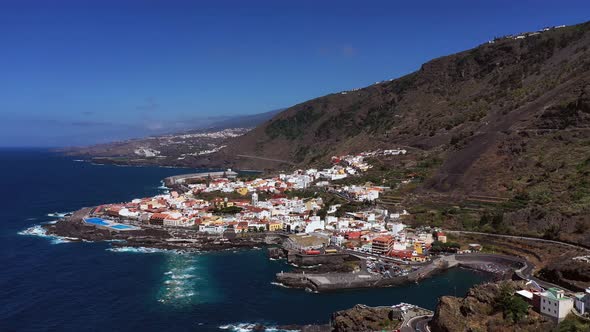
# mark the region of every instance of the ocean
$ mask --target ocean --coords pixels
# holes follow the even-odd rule
[[[72,242],[44,236],[35,225],[56,220],[47,214],[77,210],[81,207],[113,202],[121,202],[162,192],[160,180],[167,176],[200,171],[192,169],[95,165],[39,149],[0,149],[1,204],[0,253],[0,331],[159,331],[172,329],[176,331],[243,331],[257,323],[272,326],[291,324],[327,323],[332,312],[348,308],[360,303],[368,305],[390,305],[407,302],[434,309],[438,297],[444,295],[464,296],[471,286],[487,280],[488,275],[464,269],[453,269],[417,284],[394,288],[358,290],[319,294],[286,288],[272,284],[274,274],[290,267],[283,262],[268,260],[264,249],[196,254],[178,254],[153,250],[122,249],[112,251],[109,243]]]

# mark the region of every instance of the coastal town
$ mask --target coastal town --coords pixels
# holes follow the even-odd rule
[[[403,260],[424,262],[428,259],[428,251],[435,240],[446,244],[446,234],[429,229],[419,230],[410,229],[402,222],[408,211],[390,211],[372,204],[389,188],[372,184],[333,186],[332,182],[366,172],[371,166],[365,159],[375,156],[393,156],[407,154],[405,149],[393,149],[333,157],[331,168],[298,170],[288,174],[280,173],[276,177],[245,180],[237,178],[237,174],[229,170],[220,174],[192,179],[183,178],[173,183],[175,187],[184,188],[184,192],[173,190],[167,193],[151,197],[135,199],[125,203],[100,205],[93,209],[90,217],[84,220],[88,223],[121,231],[136,229],[140,227],[185,228],[212,235],[217,235],[221,238],[229,233],[240,234],[254,232],[282,232],[291,234],[310,235],[324,239],[321,245],[332,245],[356,251],[395,257]],[[309,189],[318,190],[339,197],[343,203],[337,204],[327,204],[321,195],[309,194]],[[347,202],[364,203],[367,207],[359,211],[342,212],[341,208]],[[316,248],[301,247],[313,256]],[[209,195],[208,199],[201,197]]]
[[[3,83],[0,159],[4,186],[0,260],[0,331],[44,331],[353,332],[590,332],[590,0],[584,1],[225,1],[85,1],[1,1]]]
[[[279,173],[266,177],[255,174],[241,174],[230,170],[174,176],[164,180],[165,192],[156,196],[134,199],[128,202],[99,205],[85,210],[77,217],[84,226],[102,231],[107,238],[124,239],[123,244],[113,243],[115,245],[157,247],[175,250],[218,250],[243,247],[250,248],[271,243],[280,245],[268,248],[270,259],[286,259],[295,269],[276,274],[276,284],[285,287],[299,288],[314,292],[330,291],[348,288],[386,287],[408,282],[417,282],[443,269],[460,266],[490,273],[500,280],[507,280],[516,272],[525,282],[514,293],[537,312],[557,322],[564,320],[571,313],[584,317],[589,316],[590,300],[590,287],[583,292],[573,292],[552,284],[543,282],[524,273],[530,269],[527,262],[515,257],[481,254],[483,246],[477,243],[459,244],[450,240],[447,231],[439,227],[409,227],[405,221],[411,215],[404,209],[390,210],[377,203],[380,197],[393,188],[368,182],[363,184],[345,180],[357,178],[372,169],[371,158],[395,158],[409,153],[403,149],[389,149],[331,157],[331,166],[321,169],[311,168]],[[166,233],[163,241],[153,239],[153,231]],[[578,256],[576,261],[586,262],[587,256]],[[408,178],[399,185],[411,182]]]

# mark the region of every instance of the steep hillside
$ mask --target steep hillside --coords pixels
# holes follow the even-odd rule
[[[436,59],[424,64],[418,71],[395,80],[383,82],[361,89],[332,94],[302,103],[286,110],[242,137],[229,143],[227,148],[202,163],[262,169],[283,168],[326,163],[332,155],[355,152],[377,148],[406,147],[414,158],[414,165],[430,165],[421,182],[406,190],[404,197],[421,202],[434,199],[455,203],[473,195],[475,200],[501,204],[500,209],[475,205],[476,215],[449,218],[460,228],[508,232],[516,230],[540,236],[559,237],[561,232],[575,235],[564,238],[590,244],[590,236],[586,231],[590,226],[590,37],[590,22],[578,25],[501,38],[467,51]],[[481,220],[482,214],[500,214],[500,218]],[[493,219],[496,224],[486,222]]]
[[[570,103],[577,105],[585,101],[584,89],[588,82],[589,23],[576,26],[556,29],[521,39],[507,38],[463,52],[434,60],[423,65],[419,71],[395,80],[373,85],[363,89],[328,95],[291,107],[244,136],[223,153],[229,156],[239,153],[292,161],[304,164],[324,159],[338,152],[347,152],[381,146],[406,145],[425,150],[442,149],[450,153],[457,152],[461,162],[450,163],[443,168],[449,173],[462,173],[478,160],[484,148],[472,150],[472,145],[487,147],[514,131],[531,130],[571,130],[588,126],[588,119],[584,109],[561,112]],[[442,179],[441,188],[447,183],[455,184],[459,179]]]

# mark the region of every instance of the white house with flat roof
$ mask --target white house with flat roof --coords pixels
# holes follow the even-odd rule
[[[555,319],[560,323],[570,313],[573,308],[574,304],[574,300],[572,298],[565,296],[564,291],[560,289],[555,288],[551,288],[546,291],[540,294],[541,301],[540,302],[540,313]]]

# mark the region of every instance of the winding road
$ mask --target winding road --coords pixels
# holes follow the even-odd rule
[[[585,251],[590,253],[590,249],[585,247],[569,243],[558,241],[531,237],[519,236],[507,235],[488,233],[481,232],[465,231],[446,231],[447,233],[480,235],[493,237],[506,238],[524,240],[555,244],[561,245]]]
[[[432,318],[432,316],[428,315],[430,316],[420,316],[414,317],[405,322],[404,323],[400,330],[402,332],[430,332],[430,330],[428,326],[428,324]]]

